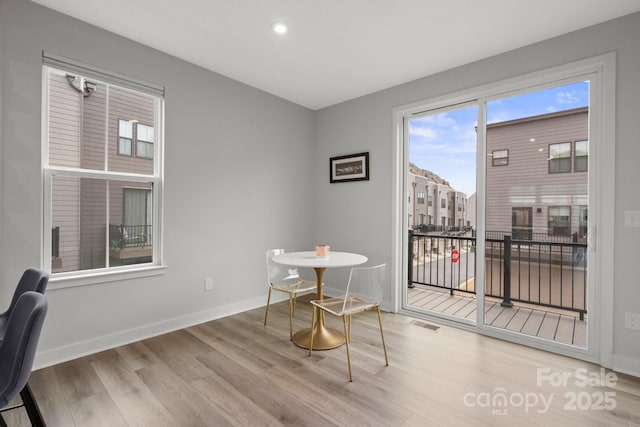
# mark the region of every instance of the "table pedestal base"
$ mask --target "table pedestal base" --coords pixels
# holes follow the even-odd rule
[[[325,350],[332,349],[344,344],[345,340],[344,333],[336,329],[326,328],[322,323],[322,319],[317,320],[313,337],[313,350]],[[293,335],[293,342],[298,346],[309,350],[311,337],[311,329],[304,329],[297,332]]]

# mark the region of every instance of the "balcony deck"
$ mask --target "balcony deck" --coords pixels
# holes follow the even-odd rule
[[[580,320],[577,313],[555,309],[535,307],[527,304],[515,303],[512,308],[500,306],[500,300],[487,298],[485,304],[485,324],[566,344],[582,347],[586,347],[587,323],[587,318]],[[476,300],[474,296],[460,293],[451,294],[446,290],[417,285],[416,287],[408,289],[408,302],[410,306],[434,311],[468,319],[476,319]]]

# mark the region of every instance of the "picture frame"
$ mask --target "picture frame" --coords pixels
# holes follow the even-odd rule
[[[362,152],[348,155],[333,157],[330,158],[330,183],[361,181],[369,180],[369,152]]]

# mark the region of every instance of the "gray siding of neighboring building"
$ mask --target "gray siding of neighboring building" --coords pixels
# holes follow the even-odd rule
[[[588,172],[574,172],[573,142],[588,139],[588,110],[583,108],[564,112],[494,124],[487,126],[486,230],[510,232],[512,225],[512,207],[532,208],[532,233],[548,233],[548,207],[553,206],[571,206],[571,232],[578,232],[580,207],[588,205]],[[572,142],[571,172],[561,173],[549,173],[549,144]],[[492,151],[509,149],[507,166],[492,166]]]
[[[81,127],[79,126],[81,114],[81,103],[77,92],[70,87],[65,77],[60,75],[50,75],[49,98],[57,101],[50,104],[49,115],[49,162],[57,166],[76,167],[80,165],[80,153]],[[80,264],[80,254],[78,250],[80,243],[80,227],[79,223],[80,209],[80,183],[78,178],[54,176],[52,182],[53,211],[52,216],[52,227],[59,227],[59,267],[53,270],[57,272],[73,270]]]

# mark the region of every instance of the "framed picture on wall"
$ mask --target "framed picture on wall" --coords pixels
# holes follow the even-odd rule
[[[335,157],[330,158],[330,183],[357,181],[369,180],[369,152],[365,152],[361,153]]]

